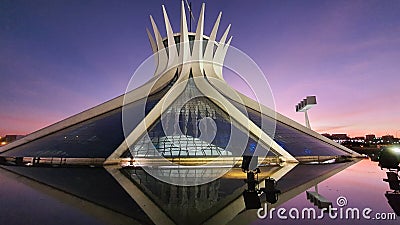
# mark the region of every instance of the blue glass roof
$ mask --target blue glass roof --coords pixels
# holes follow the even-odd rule
[[[329,156],[348,155],[348,153],[330,144],[316,138],[295,128],[288,125],[263,114],[255,110],[248,107],[245,108],[246,111],[243,110],[244,106],[230,99],[231,102],[245,113],[247,113],[250,120],[263,129],[268,135],[273,136],[273,138],[281,147],[294,156]],[[276,132],[272,133],[274,125],[275,127],[275,131]]]
[[[8,150],[0,154],[0,156],[19,157],[53,157],[76,158],[106,158],[125,140],[122,123],[122,108],[120,107],[104,114],[97,116],[64,129]],[[144,110],[146,106],[146,113],[155,105],[169,88],[170,84],[168,87],[146,99],[144,98],[125,106],[125,112],[134,114],[135,116],[130,118],[128,127],[124,127],[125,131],[129,132],[144,118],[145,114]]]
[[[14,148],[1,154],[1,156],[30,157],[69,157],[73,158],[77,157],[90,158],[105,158],[114,151],[114,150],[124,139],[121,123],[121,109],[119,108],[99,116],[77,124],[62,130]]]

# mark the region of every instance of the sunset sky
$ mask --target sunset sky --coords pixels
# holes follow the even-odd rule
[[[318,105],[309,111],[311,125],[316,132],[347,133],[353,136],[361,136],[370,133],[400,135],[400,0],[372,1],[365,0],[355,1],[268,1],[255,1],[192,1],[194,14],[197,19],[202,2],[206,2],[205,34],[209,34],[219,11],[223,12],[218,39],[226,27],[231,24],[232,45],[249,55],[260,67],[265,74],[274,94],[277,111],[303,124],[304,114],[294,112],[294,106],[307,95],[317,95]],[[163,35],[164,29],[161,6],[165,4],[175,33],[179,31],[180,1],[105,1],[97,0],[63,1],[59,0],[43,1],[2,0],[0,4],[0,135],[11,134],[27,134],[123,94],[134,71],[152,52],[144,29],[150,27],[149,14],[153,15]],[[227,77],[228,82],[240,90],[240,84]]]

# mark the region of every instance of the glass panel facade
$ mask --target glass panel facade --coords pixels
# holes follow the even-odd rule
[[[316,156],[314,155],[323,156],[329,156],[346,155],[349,154],[340,149],[332,145],[322,141],[305,133],[291,127],[281,122],[277,122],[275,136],[274,140],[283,148],[295,156]]]
[[[78,158],[80,157],[87,158],[91,157],[96,158],[105,158],[114,151],[114,150],[124,139],[121,122],[121,108],[120,108],[107,113],[72,126],[70,127],[17,147],[1,154],[1,156],[32,157],[63,157]]]
[[[283,148],[293,156],[329,156],[347,155],[349,154],[340,149],[328,143],[324,142],[301,131],[283,123],[279,121],[276,121],[276,125],[275,134],[273,139]],[[266,133],[270,135],[271,131],[270,127],[275,125],[273,118],[263,115],[256,111],[248,107],[246,107],[249,118],[257,125],[261,127],[261,123],[266,128],[262,128]],[[240,109],[244,108],[242,105],[232,100],[229,100]]]
[[[155,157],[159,156],[168,157],[200,157],[223,156],[242,156],[242,154],[252,154],[257,146],[257,151],[266,153],[268,151],[257,144],[257,139],[251,137],[241,130],[235,121],[231,120],[230,116],[209,99],[202,95],[195,85],[193,80],[189,79],[186,89],[164,113],[158,121],[149,129],[147,133],[126,152],[124,156],[127,157],[133,156],[138,157]],[[242,142],[247,139],[247,143]]]
[[[106,158],[124,141],[124,135],[122,123],[122,108],[118,108],[114,110],[74,125],[65,129],[56,132],[4,152],[0,156],[25,157],[53,157],[76,158]],[[143,120],[145,114],[144,109],[146,108],[146,113],[155,105],[169,88],[169,85],[161,91],[147,98],[142,99],[125,106],[124,112],[136,115],[129,118],[129,125],[124,128],[126,132],[130,132],[139,122]]]

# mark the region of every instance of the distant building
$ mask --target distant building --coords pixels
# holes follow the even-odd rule
[[[352,138],[351,137],[351,141],[354,142],[364,143],[365,141],[365,137],[361,136]]]
[[[321,134],[321,135],[330,139],[331,139],[331,135],[327,133],[325,133]]]
[[[386,136],[382,136],[382,139],[383,143],[386,143],[384,144],[388,143],[392,144],[395,140],[394,136],[392,135],[384,135]]]
[[[331,139],[338,143],[340,143],[340,144],[344,142],[349,140],[350,139],[347,134],[332,134],[331,137]]]
[[[332,134],[331,137],[333,140],[348,140],[349,138],[347,134]]]
[[[7,135],[3,137],[0,137],[0,146],[3,146],[10,143],[22,138],[23,137],[25,136],[22,135]]]
[[[373,134],[369,134],[365,136],[365,141],[371,142],[375,140],[374,139],[377,137]]]

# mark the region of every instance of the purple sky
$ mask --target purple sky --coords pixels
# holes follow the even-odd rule
[[[317,95],[318,105],[309,112],[312,128],[319,132],[348,133],[353,136],[374,133],[378,135],[395,134],[400,128],[400,105],[398,101],[400,76],[400,1],[395,0],[375,1],[259,1],[240,1],[206,1],[205,33],[209,34],[219,11],[223,11],[221,30],[231,23],[232,45],[251,56],[267,76],[275,98],[277,111],[303,124],[303,114],[294,112],[294,105],[307,95]],[[164,33],[161,7],[162,1],[32,1],[2,0],[0,6],[0,135],[29,133],[113,98],[123,93],[133,72],[152,53],[144,29],[150,26],[148,15],[153,15],[160,29]],[[165,2],[174,30],[179,31],[180,0]],[[192,1],[194,13],[197,18],[202,1]]]

